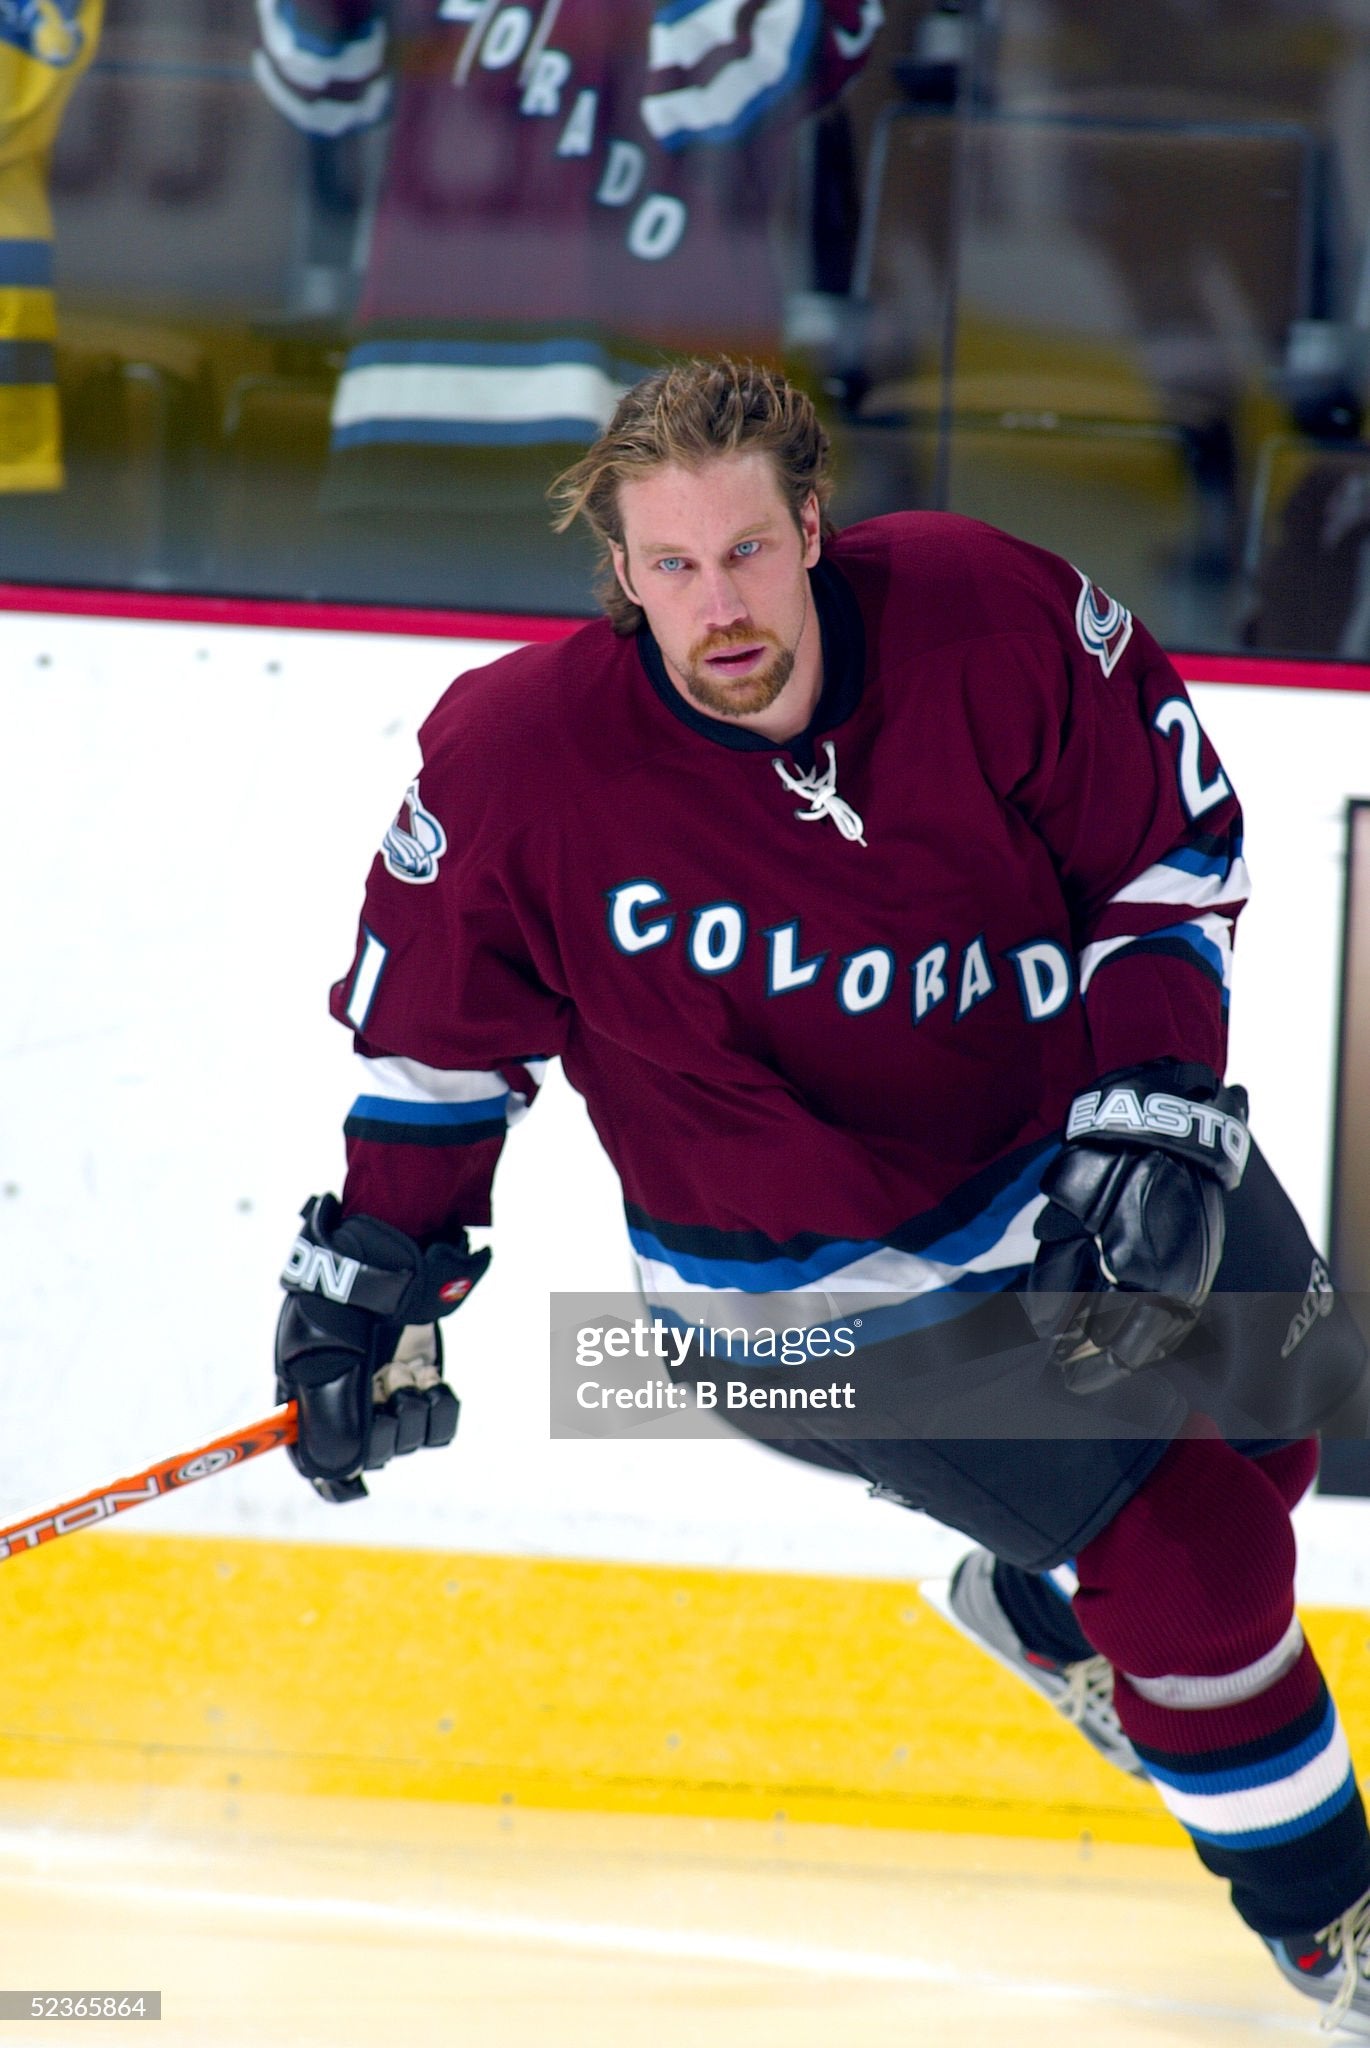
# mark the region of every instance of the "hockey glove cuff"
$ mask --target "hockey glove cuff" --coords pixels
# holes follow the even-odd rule
[[[1028,1280],[1025,1306],[1038,1334],[1052,1340],[1052,1354],[1073,1391],[1091,1393],[1171,1354],[1191,1329],[1212,1287],[1222,1255],[1225,1229],[1224,1195],[1239,1185],[1250,1148],[1245,1090],[1220,1086],[1211,1069],[1174,1062],[1158,1062],[1107,1076],[1072,1102],[1063,1148],[1041,1183],[1049,1201],[1034,1225],[1040,1248]]]
[[[301,1212],[303,1225],[280,1277],[286,1292],[276,1334],[277,1399],[297,1401],[298,1441],[289,1449],[292,1460],[323,1498],[337,1503],[366,1496],[361,1472],[380,1468],[396,1455],[451,1442],[460,1410],[455,1396],[442,1378],[442,1343],[437,1321],[458,1306],[488,1267],[490,1251],[471,1252],[466,1242],[436,1244],[425,1250],[393,1226],[362,1215],[343,1219],[334,1196],[312,1197]]]

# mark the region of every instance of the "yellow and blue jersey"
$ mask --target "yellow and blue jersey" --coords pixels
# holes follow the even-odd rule
[[[104,0],[0,0],[0,491],[60,489],[63,481],[60,422],[55,375],[52,221],[48,190],[49,161],[61,118],[77,80],[92,58],[100,31]]]

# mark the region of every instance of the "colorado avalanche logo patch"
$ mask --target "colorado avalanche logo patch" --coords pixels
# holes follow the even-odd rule
[[[1133,618],[1129,610],[1097,587],[1078,569],[1082,587],[1075,610],[1075,620],[1078,633],[1086,652],[1098,660],[1105,676],[1109,676],[1124,652],[1133,631]]]
[[[436,879],[440,860],[447,848],[446,836],[438,819],[421,805],[418,784],[416,780],[409,787],[396,819],[386,832],[381,848],[382,861],[389,874],[399,881],[412,884],[428,884]]]

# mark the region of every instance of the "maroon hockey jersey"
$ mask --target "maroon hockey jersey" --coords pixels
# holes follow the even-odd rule
[[[522,649],[455,682],[422,728],[422,767],[371,871],[357,952],[331,1007],[356,1033],[361,1088],[348,1121],[347,1209],[375,1214],[420,1237],[489,1219],[490,1184],[507,1124],[532,1100],[544,1060],[560,1056],[619,1174],[646,1291],[814,1289],[920,1301],[1017,1285],[1033,1255],[1040,1182],[1073,1095],[1108,1070],[1162,1057],[1223,1067],[1232,924],[1246,892],[1237,803],[1173,668],[1142,626],[1065,561],[954,514],[914,513],[868,521],[830,540],[812,577],[823,642],[824,688],[809,730],[786,747],[695,711],[671,684],[650,634],[622,640],[601,620],[556,645]]]
[[[662,349],[777,353],[781,337],[781,295],[774,248],[794,121],[837,91],[865,61],[883,17],[881,0],[617,0],[546,0],[534,7],[474,0],[258,0],[263,33],[255,74],[271,101],[305,133],[331,138],[388,118],[391,127],[351,351],[334,398],[334,451],[374,451],[379,475],[385,449],[588,443]]]

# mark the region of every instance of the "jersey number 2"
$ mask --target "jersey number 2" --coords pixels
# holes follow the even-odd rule
[[[1192,821],[1231,794],[1231,787],[1220,768],[1212,782],[1203,783],[1201,764],[1201,732],[1196,715],[1189,703],[1182,699],[1171,698],[1161,705],[1153,721],[1155,729],[1167,736],[1178,727],[1180,735],[1178,762],[1178,778],[1181,797],[1188,816]]]

